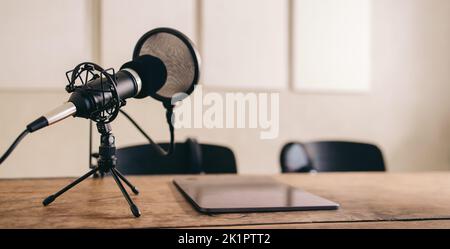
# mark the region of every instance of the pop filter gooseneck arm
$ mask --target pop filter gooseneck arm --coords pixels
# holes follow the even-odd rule
[[[156,151],[162,156],[168,156],[172,154],[174,150],[174,127],[172,121],[173,108],[167,108],[166,111],[166,119],[169,126],[170,136],[170,145],[167,151],[163,149],[160,145],[154,142],[150,137],[136,122],[130,115],[123,110],[119,110],[139,131],[149,142],[155,150]]]

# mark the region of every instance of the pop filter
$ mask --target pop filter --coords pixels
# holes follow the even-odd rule
[[[177,101],[192,93],[194,87],[198,82],[200,75],[200,57],[196,49],[190,39],[180,32],[170,28],[158,28],[150,31],[143,35],[138,41],[135,47],[133,55],[133,61],[143,56],[151,56],[156,57],[162,61],[166,68],[167,76],[165,82],[159,90],[151,94],[152,97],[167,104],[171,103],[173,96]],[[152,70],[150,67],[148,70]]]

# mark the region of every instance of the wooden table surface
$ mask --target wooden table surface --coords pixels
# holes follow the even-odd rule
[[[205,215],[196,211],[178,191],[172,183],[173,176],[130,176],[129,178],[140,190],[140,195],[132,197],[142,212],[141,218],[133,218],[125,200],[111,177],[101,179],[89,179],[67,192],[47,207],[41,206],[42,199],[74,180],[70,178],[52,179],[32,179],[0,180],[0,228],[178,228],[182,227],[193,228],[423,228],[450,228],[450,172],[431,172],[427,173],[334,173],[273,175],[275,179],[329,199],[342,205],[338,210],[322,211],[302,211]]]

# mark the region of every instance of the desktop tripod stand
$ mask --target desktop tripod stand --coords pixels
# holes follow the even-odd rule
[[[111,172],[111,174],[116,183],[119,187],[123,195],[127,201],[130,207],[131,211],[135,217],[140,217],[140,212],[138,208],[131,199],[129,195],[122,184],[121,179],[131,189],[134,194],[140,194],[136,187],[129,182],[119,171],[115,168],[117,159],[115,155],[116,150],[115,143],[115,138],[111,132],[111,128],[109,124],[99,122],[97,125],[97,129],[101,136],[99,151],[98,165],[85,174],[56,193],[47,197],[43,202],[43,205],[46,206],[53,202],[55,199],[90,176],[98,172],[102,175],[108,172]]]

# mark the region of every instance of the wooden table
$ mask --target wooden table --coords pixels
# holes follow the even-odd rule
[[[304,211],[207,215],[197,212],[176,189],[172,183],[173,176],[137,176],[128,178],[141,190],[141,195],[132,197],[143,213],[139,219],[132,216],[126,203],[112,178],[108,177],[102,180],[89,179],[60,197],[48,207],[43,207],[41,203],[43,199],[74,179],[67,178],[61,179],[34,179],[0,180],[0,228],[182,228],[355,228],[450,228],[450,172],[431,172],[429,173],[333,173],[273,175],[278,180],[299,187],[339,203],[341,209],[332,211]]]

